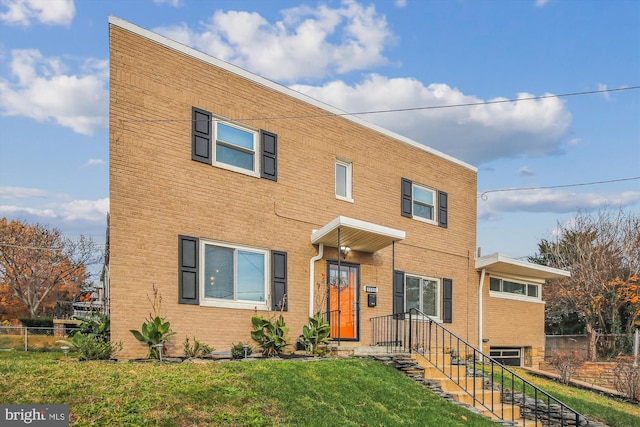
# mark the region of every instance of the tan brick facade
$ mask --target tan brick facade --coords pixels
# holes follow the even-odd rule
[[[345,261],[360,266],[359,340],[352,345],[370,345],[371,337],[370,318],[393,313],[392,279],[394,269],[428,277],[453,279],[452,330],[471,343],[478,343],[478,273],[475,269],[477,169],[387,132],[353,119],[330,114],[321,104],[230,66],[223,66],[215,59],[113,18],[110,27],[110,243],[112,338],[125,344],[120,358],[144,357],[147,348],[135,340],[129,329],[138,329],[151,310],[148,299],[155,284],[162,296],[162,312],[177,333],[170,342],[169,354],[181,355],[184,337],[192,337],[227,352],[233,343],[250,340],[252,309],[222,308],[178,303],[178,235],[183,235],[287,253],[288,311],[284,313],[293,343],[309,317],[310,261],[320,249],[310,241],[311,233],[340,215],[404,231],[407,237],[374,253],[353,251]],[[192,160],[192,107],[210,111],[216,119],[231,120],[255,130],[263,129],[278,135],[277,183]],[[448,194],[448,224],[446,228],[401,216],[401,177]],[[540,346],[545,337],[537,326],[525,332],[509,321],[514,308],[492,300],[489,314],[485,316],[485,328],[492,341],[513,343],[512,337],[524,337],[522,345]],[[335,197],[334,172],[336,159],[349,160],[353,169],[353,203]],[[328,261],[337,259],[336,247],[325,247],[324,258],[314,263],[315,283],[320,283]],[[364,286],[378,287],[377,307],[367,307]],[[540,317],[543,304],[521,308]],[[268,317],[277,313],[257,311]]]

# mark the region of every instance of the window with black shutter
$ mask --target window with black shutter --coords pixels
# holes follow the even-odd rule
[[[442,279],[443,287],[443,315],[442,317],[443,323],[452,323],[452,279],[444,278]]]
[[[178,252],[179,264],[178,293],[179,304],[199,304],[198,268],[198,263],[199,239],[194,237],[179,235],[179,248]]]
[[[272,293],[271,297],[272,301],[272,309],[275,311],[287,311],[288,307],[287,284],[287,252],[277,251],[271,251],[272,289]]]

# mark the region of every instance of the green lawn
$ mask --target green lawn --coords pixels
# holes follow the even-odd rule
[[[495,426],[491,422],[461,407],[444,400],[385,364],[366,359],[326,359],[306,362],[293,360],[259,360],[243,362],[184,363],[180,364],[92,362],[65,361],[61,353],[42,353],[0,352],[0,403],[70,404],[71,426],[195,426],[199,425],[248,426],[444,426]]]
[[[625,402],[621,399],[610,398],[584,389],[563,385],[555,381],[528,374],[525,370],[515,368],[514,371],[523,378],[561,401],[565,404],[584,415],[589,419],[599,421],[611,427],[640,427],[640,405],[636,405]],[[521,393],[523,389],[522,382],[516,379],[516,391]],[[533,397],[533,389],[528,386],[524,388],[528,396]],[[500,384],[500,374],[494,374],[495,380]]]

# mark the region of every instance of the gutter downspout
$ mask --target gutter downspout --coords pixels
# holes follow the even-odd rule
[[[478,313],[478,347],[482,352],[483,348],[483,287],[485,279],[485,268],[483,268],[481,272],[479,287],[478,308],[479,312]]]
[[[314,292],[315,284],[314,286],[315,266],[315,262],[323,258],[324,243],[319,243],[318,254],[310,259],[310,281],[309,304],[309,317],[314,317],[315,313],[314,312]]]

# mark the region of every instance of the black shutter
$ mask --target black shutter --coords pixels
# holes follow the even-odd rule
[[[405,312],[404,299],[404,282],[405,272],[401,271],[394,270],[393,279],[393,314],[399,315]],[[397,316],[398,319],[402,316]]]
[[[442,314],[443,323],[452,323],[452,279],[443,278],[443,316]]]
[[[277,181],[277,135],[263,130],[261,130],[261,178]]]
[[[179,263],[178,295],[180,304],[199,304],[198,269],[198,256],[199,242],[198,238],[179,235]]]
[[[440,227],[447,228],[448,224],[448,194],[442,191],[438,191],[438,224]]]
[[[211,113],[194,107],[192,109],[192,160],[198,161],[203,163],[212,164],[212,128]]]
[[[275,251],[271,251],[271,263],[272,285],[272,293],[271,297],[272,301],[272,309],[275,311],[287,311],[288,307],[287,284],[287,252]]]
[[[402,194],[401,203],[401,215],[407,217],[412,218],[412,181],[402,177],[401,182],[401,196]]]

